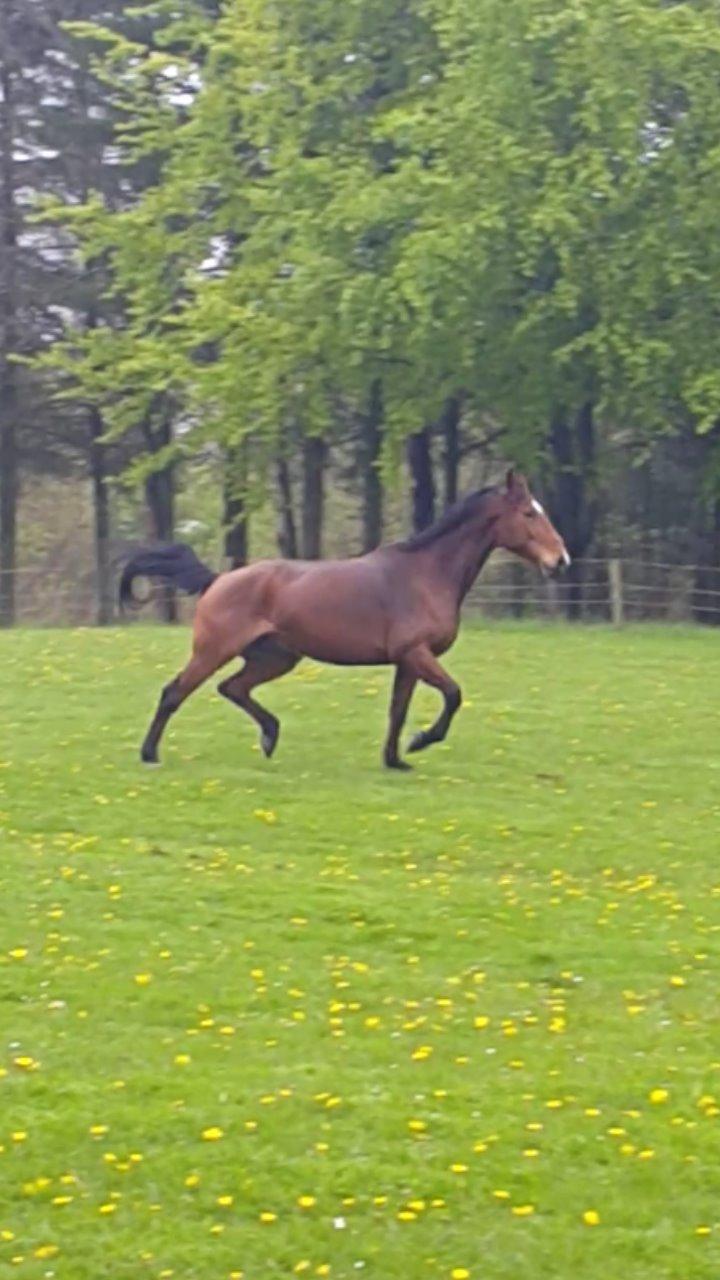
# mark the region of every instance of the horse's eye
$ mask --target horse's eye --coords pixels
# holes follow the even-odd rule
[[[537,518],[538,512],[533,508],[528,510],[525,514],[527,519],[532,519]]]

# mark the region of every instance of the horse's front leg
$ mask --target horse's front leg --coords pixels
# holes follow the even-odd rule
[[[389,729],[384,749],[384,762],[387,767],[405,771],[412,768],[401,759],[398,752],[399,738],[406,718],[409,705],[418,677],[401,662],[396,669],[390,705]]]
[[[460,687],[443,668],[427,646],[419,646],[405,656],[405,662],[414,677],[443,693],[444,707],[436,722],[427,730],[419,732],[412,740],[408,748],[410,752],[418,751],[445,739],[453,719],[461,704],[462,698]]]

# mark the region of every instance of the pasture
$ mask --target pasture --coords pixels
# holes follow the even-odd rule
[[[467,698],[447,744],[415,758],[412,775],[388,775],[379,766],[390,674],[304,665],[261,696],[284,724],[277,756],[263,760],[251,722],[207,688],[190,699],[168,729],[161,770],[144,770],[135,754],[161,686],[183,664],[189,638],[184,628],[1,634],[0,639],[0,1266],[3,1275],[71,1280],[258,1280],[296,1276],[390,1280],[587,1279],[619,1275],[637,1280],[716,1280],[720,1270],[720,1038],[718,1034],[720,694],[720,639],[710,631],[468,626],[448,661]],[[438,701],[423,690],[410,712],[409,731],[431,718]]]

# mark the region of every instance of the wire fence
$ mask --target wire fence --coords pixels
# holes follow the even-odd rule
[[[491,560],[467,598],[466,612],[494,619],[513,618],[560,620],[568,616],[578,621],[623,623],[637,621],[679,622],[720,625],[720,566],[670,563],[638,558],[589,558],[577,563],[568,579],[545,582],[534,570],[501,553]],[[94,626],[99,619],[98,593],[92,572],[84,571],[73,578],[66,573],[57,576],[46,569],[20,569],[14,575],[17,626]],[[113,604],[110,621],[131,625],[141,621],[166,619],[167,595],[160,587],[148,587],[148,600],[144,610],[121,617]],[[175,602],[178,621],[190,620],[196,602],[180,595]]]

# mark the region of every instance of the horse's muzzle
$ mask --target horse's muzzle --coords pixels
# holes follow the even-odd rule
[[[556,580],[562,577],[568,570],[571,564],[571,557],[564,548],[562,553],[556,562],[554,566],[547,566],[545,569],[545,576],[550,579]]]

